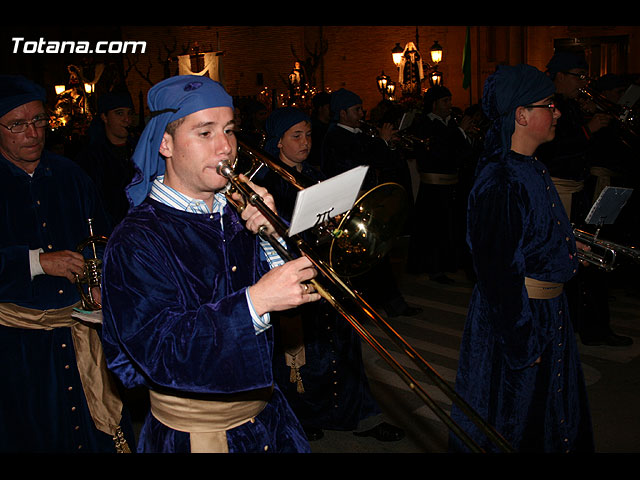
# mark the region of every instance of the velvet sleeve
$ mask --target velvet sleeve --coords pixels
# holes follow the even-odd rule
[[[497,340],[498,345],[508,365],[514,369],[526,367],[532,364],[541,353],[544,343],[544,332],[531,310],[527,293],[524,284],[525,268],[524,246],[530,201],[523,184],[516,182],[509,182],[504,178],[490,183],[484,188],[477,191],[471,199],[469,215],[469,239],[477,275],[477,286],[484,300],[485,316]]]
[[[156,232],[146,232],[140,228],[134,235],[130,229],[111,239],[105,256],[103,298],[105,354],[110,367],[128,388],[143,384],[150,387],[201,393],[230,393],[271,386],[270,356],[271,352],[266,334],[256,335],[251,319],[244,288],[228,293],[225,286],[225,272],[212,273],[213,290],[201,282],[211,268],[207,257],[214,252],[196,252],[198,262],[206,266],[203,274],[189,278],[188,270],[179,266],[181,259]],[[209,298],[203,299],[198,291],[209,292]]]

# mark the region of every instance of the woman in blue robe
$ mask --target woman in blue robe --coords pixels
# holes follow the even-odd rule
[[[594,449],[591,421],[582,369],[566,300],[562,285],[575,275],[578,263],[572,227],[545,166],[532,155],[538,145],[553,138],[555,122],[560,115],[552,103],[553,83],[534,67],[521,65],[513,67],[500,66],[484,85],[483,109],[492,122],[468,204],[467,241],[470,247],[477,278],[461,343],[455,390],[519,452],[588,452]],[[487,452],[499,451],[455,404],[452,408],[452,418]],[[465,447],[457,436],[451,435],[452,451],[466,451]]]

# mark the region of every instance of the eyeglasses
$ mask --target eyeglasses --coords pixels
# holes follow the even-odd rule
[[[555,111],[556,108],[554,103],[552,102],[551,102],[547,104],[535,105],[525,105],[524,108],[547,108],[552,111]]]
[[[8,126],[1,124],[0,125],[6,128],[13,133],[21,133],[27,130],[30,125],[34,125],[34,127],[39,128],[43,128],[49,124],[49,117],[38,117],[29,122],[16,122],[12,125]]]
[[[566,71],[562,73],[564,73],[568,75],[571,75],[579,78],[579,80],[584,81],[589,80],[589,79],[588,75],[582,73],[578,73]]]

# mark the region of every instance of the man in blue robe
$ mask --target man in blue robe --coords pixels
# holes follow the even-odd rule
[[[561,114],[553,104],[554,85],[548,77],[534,67],[519,65],[514,67],[502,66],[484,83],[483,109],[492,122],[478,167],[476,180],[469,199],[467,236],[477,276],[461,344],[456,391],[519,452],[591,452],[594,448],[591,421],[582,369],[563,285],[575,275],[578,265],[573,230],[547,169],[533,154],[538,146],[553,139],[556,121]],[[455,404],[452,409],[452,418],[486,451],[499,451]],[[457,436],[452,435],[451,448],[455,450],[465,450]]]
[[[219,163],[231,163],[237,154],[232,99],[220,84],[205,77],[187,75],[168,78],[151,88],[147,98],[152,117],[139,139],[133,158],[137,172],[127,190],[132,209],[111,235],[105,254],[103,277],[104,343],[109,366],[127,387],[146,387],[150,395],[150,410],[143,424],[138,445],[139,452],[309,452],[309,444],[299,423],[273,379],[270,312],[289,309],[321,298],[305,283],[317,274],[306,256],[283,264],[271,246],[254,235],[267,221],[263,214],[250,204],[239,214],[223,191],[229,180],[218,172]],[[272,195],[249,182],[270,208],[275,209]],[[242,201],[236,192],[234,201]]]
[[[123,410],[114,380],[107,371],[100,343],[99,329],[72,319],[73,308],[79,306],[80,294],[74,283],[84,267],[84,258],[75,250],[89,235],[88,218],[93,219],[94,234],[108,234],[107,218],[91,180],[74,162],[44,149],[46,129],[50,120],[43,105],[46,99],[44,88],[21,76],[1,75],[0,80],[0,247],[0,382],[3,388],[0,397],[0,451],[33,453],[112,452],[117,450],[113,438],[124,430],[132,443],[134,433],[127,422],[121,422]]]

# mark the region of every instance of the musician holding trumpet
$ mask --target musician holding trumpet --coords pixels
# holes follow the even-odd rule
[[[147,100],[153,116],[140,137],[133,159],[138,171],[127,191],[133,208],[111,236],[105,255],[103,280],[104,339],[107,362],[126,387],[144,386],[149,389],[151,406],[141,432],[138,451],[147,452],[309,452],[309,444],[300,425],[274,381],[272,373],[272,331],[269,314],[318,300],[321,296],[305,283],[317,274],[306,256],[286,263],[254,234],[268,222],[262,213],[249,203],[240,213],[232,208],[222,190],[229,181],[217,170],[220,162],[232,162],[236,154],[232,100],[220,84],[202,76],[175,76],[161,82],[150,89]],[[266,190],[246,181],[273,210],[273,199]]]
[[[574,276],[578,267],[577,249],[571,225],[545,165],[534,156],[538,146],[553,139],[560,112],[553,103],[554,85],[544,73],[529,65],[501,66],[485,82],[483,97],[483,110],[491,122],[469,200],[467,237],[477,278],[462,339],[455,387],[458,393],[519,452],[588,452],[594,449],[591,421],[581,363],[562,285]],[[490,453],[495,448],[455,404],[452,408],[452,418]],[[452,450],[464,449],[455,436],[451,437]]]
[[[547,64],[547,74],[554,83],[556,90],[554,101],[563,114],[558,121],[555,138],[539,147],[536,154],[548,168],[570,221],[577,227],[583,227],[586,217],[593,202],[593,197],[585,185],[589,177],[593,159],[589,157],[594,148],[593,137],[611,123],[612,115],[602,112],[598,112],[587,118],[580,107],[578,100],[579,92],[589,83],[588,65],[583,55],[567,51],[557,51]],[[577,276],[566,285],[574,323],[583,344],[590,345],[627,346],[632,344],[632,338],[614,333],[610,325],[610,315],[608,303],[608,291],[606,273],[595,268],[581,267]]]

